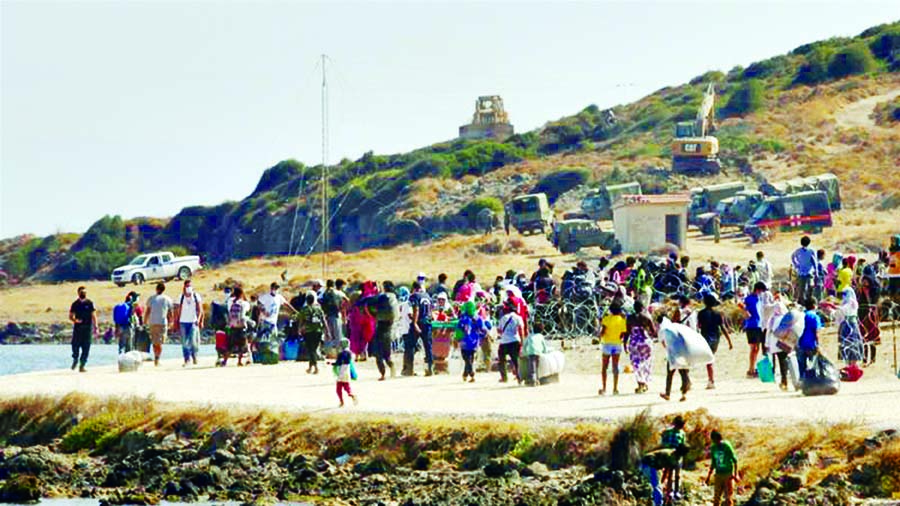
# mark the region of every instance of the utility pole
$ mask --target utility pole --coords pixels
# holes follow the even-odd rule
[[[322,177],[321,181],[322,191],[322,236],[323,240],[322,245],[322,270],[323,282],[327,277],[327,257],[329,238],[329,226],[328,183],[327,156],[327,97],[326,64],[326,54],[321,54],[322,72],[321,106],[322,150]]]

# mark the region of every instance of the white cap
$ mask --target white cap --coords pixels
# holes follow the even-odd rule
[[[419,272],[417,276],[417,279],[427,279],[427,275],[423,272]]]

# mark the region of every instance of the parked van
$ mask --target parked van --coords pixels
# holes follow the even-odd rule
[[[744,233],[751,237],[753,241],[759,241],[769,230],[786,231],[799,230],[816,233],[821,232],[823,228],[832,226],[832,218],[828,195],[823,191],[813,191],[768,198],[757,207],[753,214],[744,227]]]
[[[553,218],[546,194],[541,193],[520,196],[513,199],[506,205],[506,213],[510,221],[510,225],[520,233],[524,235],[531,233],[538,233],[543,234],[549,231]]]

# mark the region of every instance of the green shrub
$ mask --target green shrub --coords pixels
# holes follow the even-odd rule
[[[829,77],[836,79],[852,75],[870,72],[875,69],[876,65],[871,53],[866,46],[859,44],[854,44],[843,49],[834,54],[828,65],[828,73]]]
[[[875,57],[883,60],[887,60],[897,53],[900,53],[900,31],[893,31],[883,34],[870,43],[869,48]]]
[[[806,62],[799,67],[793,80],[793,85],[815,85],[823,82],[828,79],[828,62],[831,58],[831,51],[824,48],[819,48],[810,52],[806,57]]]
[[[255,196],[261,193],[269,191],[273,189],[277,186],[301,175],[306,168],[303,164],[295,160],[291,159],[282,161],[264,172],[259,181],[251,196]]]
[[[591,173],[586,169],[576,168],[562,168],[543,177],[533,189],[533,193],[546,193],[549,203],[553,203],[562,194],[588,182]]]
[[[743,71],[742,76],[745,79],[765,78],[775,76],[784,73],[790,69],[790,62],[786,56],[779,56],[753,63]]]
[[[478,214],[484,209],[490,209],[497,216],[503,215],[504,207],[502,202],[498,198],[486,196],[484,197],[479,197],[471,201],[460,210],[460,215],[467,218],[471,226],[476,225]]]
[[[407,170],[408,175],[411,180],[416,180],[428,177],[441,178],[448,178],[453,174],[445,158],[439,155],[431,155],[420,159],[410,164]]]
[[[65,452],[76,452],[81,450],[98,448],[98,443],[102,440],[108,438],[109,433],[115,431],[119,422],[118,417],[112,413],[100,413],[100,414],[82,421],[70,430],[63,438],[61,442],[61,449]]]
[[[740,86],[730,97],[723,111],[724,116],[742,116],[756,111],[762,107],[764,100],[764,95],[762,83],[759,80],[751,79]]]

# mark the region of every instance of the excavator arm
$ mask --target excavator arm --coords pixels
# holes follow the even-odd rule
[[[695,126],[695,136],[704,137],[715,131],[714,115],[715,93],[713,83],[709,83],[704,95],[696,117]]]

